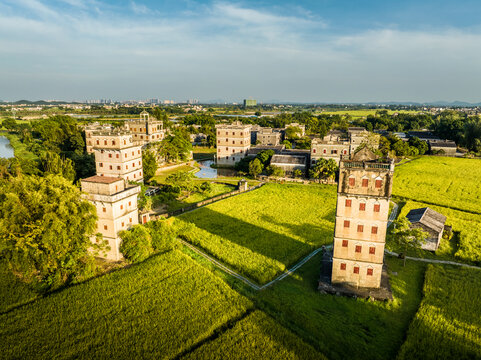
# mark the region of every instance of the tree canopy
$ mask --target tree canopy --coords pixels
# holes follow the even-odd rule
[[[80,279],[93,269],[93,255],[97,252],[103,250],[105,245],[102,241],[91,243],[91,237],[95,234],[97,218],[95,207],[87,201],[81,198],[80,190],[60,175],[49,175],[45,177],[30,176],[12,177],[8,180],[0,180],[0,257],[6,259],[11,269],[27,282],[39,285],[45,289],[57,288],[63,284]],[[94,250],[93,254],[89,249]]]

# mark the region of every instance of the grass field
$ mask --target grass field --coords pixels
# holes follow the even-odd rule
[[[335,213],[336,190],[335,186],[311,185],[290,185],[268,184],[252,192],[239,195],[207,206],[190,213],[179,216],[178,220],[195,224],[199,231],[193,231],[188,240],[248,277],[260,283],[264,283],[270,280],[316,248],[332,242]]]
[[[421,157],[396,168],[393,190],[397,203],[405,203],[399,216],[405,216],[412,209],[424,207],[429,207],[441,213],[447,217],[446,224],[452,226],[455,233],[452,242],[442,240],[440,248],[435,254],[441,257],[471,262],[481,263],[481,234],[477,231],[481,220],[481,192],[479,188],[479,179],[481,175],[481,160],[443,157]],[[429,252],[415,251],[411,255],[432,257]]]
[[[425,274],[424,298],[419,309],[410,326],[405,343],[403,344],[398,357],[399,360],[406,359],[481,359],[481,318],[479,314],[481,294],[481,270],[458,268],[452,268],[430,265]]]
[[[14,151],[14,155],[18,158],[26,160],[37,160],[38,158],[36,155],[27,149],[27,145],[20,141],[19,136],[19,135],[11,133],[5,133],[1,135],[4,136],[10,141],[10,145],[11,145]]]
[[[193,159],[196,160],[213,160],[217,150],[215,147],[213,148],[197,146],[193,146]]]
[[[17,280],[17,279],[9,270],[5,261],[0,261],[0,285],[1,289],[0,294],[0,313],[6,312],[12,308],[26,303],[38,297],[38,293],[29,288],[27,285]]]
[[[417,159],[396,168],[393,189],[393,195],[431,204],[435,204],[463,211],[469,211],[481,214],[481,192],[479,187],[481,175],[481,160],[477,159],[449,158],[450,157],[422,157]]]
[[[339,115],[343,115],[347,114],[355,118],[367,117],[369,115],[375,115],[377,111],[382,110],[380,109],[362,109],[358,110],[347,110],[329,111],[325,111],[321,112],[322,114]],[[387,110],[388,114],[392,115],[394,113],[406,113],[415,114],[419,112],[417,111],[399,110],[397,111]]]
[[[141,264],[132,266],[43,297],[29,304],[0,315],[0,358],[33,358],[37,359],[72,358],[100,358],[172,358],[186,352],[194,345],[210,337],[220,328],[242,316],[253,305],[249,300],[233,291],[220,279],[179,251],[171,252],[153,257]]]
[[[231,329],[227,331],[213,341],[202,346],[186,356],[185,359],[216,359],[220,360],[239,359],[263,359],[267,360],[288,359],[327,359],[289,331],[281,326],[268,316],[259,311],[255,311],[240,321]]]
[[[321,256],[319,253],[294,274],[271,287],[260,292],[256,300],[256,306],[269,314],[282,325],[295,333],[331,360],[356,359],[393,359],[404,340],[405,334],[421,300],[421,294],[425,264],[409,261],[404,269],[401,260],[389,257],[385,258],[391,272],[397,272],[396,276],[392,275],[390,280],[394,298],[393,302],[370,301],[339,296],[323,295],[318,292],[317,288],[321,264]]]
[[[446,224],[452,226],[454,234],[453,241],[448,241],[442,238],[440,246],[436,253],[436,258],[443,258],[452,260],[481,263],[481,234],[478,229],[481,223],[481,214],[475,214],[468,212],[460,211],[440,206],[407,200],[405,204],[401,201],[397,202],[403,206],[399,214],[400,217],[406,216],[410,210],[425,207],[429,207],[441,213],[447,217]],[[435,258],[430,251],[416,250],[408,251],[409,255]]]

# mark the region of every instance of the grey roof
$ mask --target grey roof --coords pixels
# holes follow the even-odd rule
[[[302,155],[273,155],[273,156],[271,160],[271,164],[284,164],[301,165],[305,165],[306,161],[306,157]]]
[[[417,223],[424,225],[429,228],[434,230],[439,233],[444,229],[444,225],[447,218],[443,215],[427,207],[424,208],[414,209],[409,212],[406,217],[412,224]]]
[[[248,155],[256,155],[262,151],[267,150],[272,150],[276,153],[279,153],[284,149],[285,145],[275,145],[277,146],[271,145],[257,145],[259,146],[254,146],[250,148],[247,152]]]
[[[454,141],[448,140],[430,140],[428,141],[431,146],[439,147],[443,147],[456,148],[456,144]]]

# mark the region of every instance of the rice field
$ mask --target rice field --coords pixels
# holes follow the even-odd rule
[[[186,239],[244,275],[261,284],[268,282],[316,248],[332,242],[335,214],[336,190],[335,186],[319,185],[295,185],[267,184],[257,190],[243,194],[215,203],[178,217],[178,221],[194,224],[196,228],[189,231]]]

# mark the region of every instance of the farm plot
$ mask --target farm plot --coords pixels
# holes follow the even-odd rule
[[[481,234],[478,229],[481,223],[481,215],[451,209],[445,207],[412,201],[407,201],[400,212],[399,216],[406,216],[408,212],[412,209],[427,207],[439,212],[447,217],[446,224],[452,226],[455,238],[459,243],[447,243],[447,240],[442,239],[440,247],[435,255],[447,255],[447,259],[453,256],[458,260],[479,263],[481,262]],[[416,251],[416,255],[423,256],[423,254],[428,255],[426,251]]]
[[[391,273],[390,279],[394,300],[390,302],[373,301],[321,294],[317,289],[322,257],[319,253],[295,273],[271,287],[259,292],[257,296],[257,307],[271,316],[280,324],[289,329],[331,360],[358,359],[375,360],[394,359],[405,338],[405,334],[421,300],[425,264],[412,261],[403,266],[401,260],[390,257],[385,258]]]
[[[332,241],[335,215],[336,188],[332,186],[310,185],[291,185],[267,184],[260,189],[224,200],[178,217],[179,223],[192,223],[196,226],[186,235],[186,239],[238,271],[261,284],[271,280],[313,250]]]
[[[479,186],[479,180],[481,177],[481,160],[477,159],[466,159],[442,157],[423,157],[404,164],[396,168],[393,189],[393,195],[430,204],[435,204],[463,211],[468,211],[481,214],[481,192]]]
[[[231,329],[227,331],[213,341],[207,343],[186,356],[185,359],[217,359],[221,360],[238,359],[266,359],[325,359],[325,357],[288,330],[278,324],[271,318],[260,311],[256,311],[240,321]]]
[[[425,275],[424,298],[418,311],[408,330],[407,338],[398,355],[398,360],[407,359],[481,359],[481,318],[478,313],[481,306],[481,270],[452,268],[430,265]]]
[[[220,279],[179,251],[173,251],[156,256],[142,263],[57,292],[16,309],[0,315],[0,358],[33,358],[37,359],[86,358],[110,358],[115,359],[138,358],[172,358],[186,352],[195,344],[206,339],[220,328],[240,317],[253,305],[250,301],[234,292]]]

